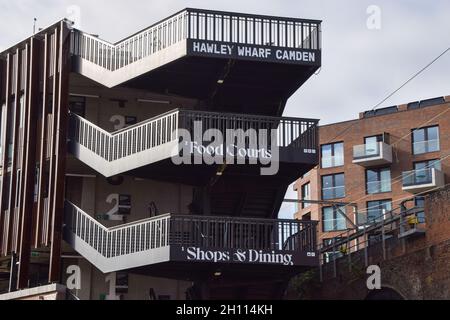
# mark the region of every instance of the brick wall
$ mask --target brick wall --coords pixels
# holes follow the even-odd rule
[[[404,242],[395,237],[386,242],[388,259],[383,261],[381,245],[369,248],[369,265],[379,265],[382,273],[382,287],[392,289],[407,300],[434,299],[450,299],[450,186],[440,191],[431,194],[426,203],[427,215],[427,231],[425,236],[414,239],[409,239]],[[352,255],[350,270],[348,257],[337,260],[337,277],[334,277],[334,269],[332,263],[325,265],[323,269],[323,283],[320,283],[318,270],[314,270],[312,275],[302,275],[292,281],[289,293],[290,298],[312,299],[316,300],[341,299],[361,300],[366,299],[371,292],[367,288],[366,284],[367,278],[364,260],[364,252],[360,251]]]

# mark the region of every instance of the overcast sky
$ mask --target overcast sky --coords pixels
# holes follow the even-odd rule
[[[77,10],[72,10],[79,8],[80,15],[75,15],[83,31],[95,34],[108,41],[115,42],[185,7],[192,7],[323,20],[323,65],[319,74],[314,76],[289,100],[285,115],[290,116],[320,118],[322,124],[347,120],[357,117],[359,112],[370,109],[450,45],[450,0],[444,0],[341,0],[286,0],[270,1],[262,0],[192,1],[170,0],[16,0],[0,0],[0,52],[31,35],[34,17],[38,18],[38,27],[44,27],[64,17],[72,18]],[[450,94],[450,52],[382,106],[387,106]],[[380,29],[368,28],[367,21],[375,22],[367,11],[371,5],[377,6],[381,11]],[[284,216],[293,217],[289,209],[284,211]]]

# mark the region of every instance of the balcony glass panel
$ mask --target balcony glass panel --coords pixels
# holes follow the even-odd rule
[[[426,169],[416,170],[403,173],[403,186],[405,187],[419,185],[427,184],[431,184],[433,181],[433,170],[437,170],[433,168],[428,168]]]
[[[378,143],[370,143],[363,145],[359,145],[354,147],[354,158],[355,160],[368,158],[377,157],[381,155],[381,144],[377,142]]]
[[[413,143],[413,146],[414,154],[421,154],[439,151],[440,149],[440,142],[439,138],[434,140],[422,141]]]
[[[367,221],[368,223],[379,222],[386,218],[386,214],[390,211],[392,210],[392,204],[390,200],[384,200],[382,201],[374,201],[368,202],[367,217]]]

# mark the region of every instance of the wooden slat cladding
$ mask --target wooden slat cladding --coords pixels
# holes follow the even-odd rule
[[[48,96],[49,74],[49,52],[51,43],[49,35],[45,33],[43,47],[43,58],[41,59],[42,67],[42,72],[40,73],[42,80],[42,91],[41,118],[40,147],[39,160],[38,189],[36,221],[34,235],[35,235],[34,242],[34,247],[39,247],[42,237],[44,217],[44,204],[45,200],[44,193],[47,191],[46,187],[47,181],[45,171],[46,173],[46,161],[50,155],[48,151],[49,139],[48,122],[49,114],[48,105]]]
[[[4,53],[0,59],[0,98],[1,114],[0,193],[0,252],[3,257],[15,253],[18,258],[17,282],[14,286],[18,289],[26,288],[28,284],[31,248],[50,247],[51,254],[50,261],[49,283],[58,281],[60,277],[62,219],[64,203],[65,169],[68,105],[68,88],[70,68],[70,32],[64,20],[20,44]]]

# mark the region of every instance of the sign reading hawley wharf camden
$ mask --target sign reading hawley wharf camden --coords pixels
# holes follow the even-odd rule
[[[269,46],[254,45],[231,43],[210,41],[194,40],[189,39],[187,43],[188,49],[187,54],[191,55],[211,57],[218,57],[240,59],[260,61],[276,62],[296,64],[317,65],[321,64],[321,58],[320,51],[315,50],[288,48]]]

